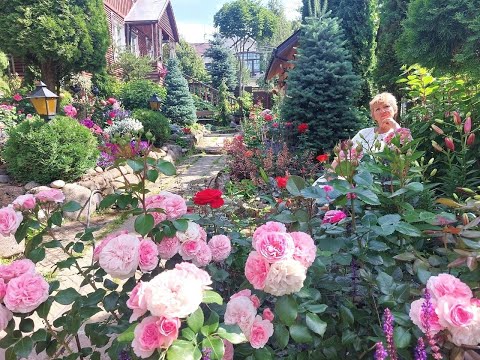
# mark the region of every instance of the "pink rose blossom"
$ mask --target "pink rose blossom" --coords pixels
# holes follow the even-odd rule
[[[252,284],[255,289],[259,290],[263,290],[267,276],[269,271],[270,265],[258,252],[254,251],[249,254],[249,255],[246,261],[245,268],[245,275],[248,281]]]
[[[322,221],[323,224],[328,223],[333,224],[337,223],[343,219],[347,217],[345,213],[343,211],[339,210],[330,210],[326,212]]]
[[[253,304],[256,309],[258,309],[260,306],[260,300],[256,295],[252,295],[249,297]]]
[[[190,260],[194,259],[199,252],[203,247],[202,244],[204,243],[200,241],[196,241],[190,240],[186,241],[181,244],[179,249],[179,253],[183,260]]]
[[[303,287],[303,283],[306,277],[306,268],[298,261],[291,259],[287,259],[272,264],[268,273],[268,274],[263,291],[276,296],[280,296],[297,292]]]
[[[458,327],[448,328],[451,335],[449,340],[456,345],[459,346],[467,345],[468,346],[477,346],[479,342],[480,336],[480,328],[478,320],[474,322],[473,321],[472,325],[462,327]]]
[[[177,318],[170,319],[165,317],[162,317],[159,324],[160,328],[160,332],[164,337],[161,347],[165,349],[169,347],[178,337],[179,331],[181,324],[180,320]]]
[[[449,274],[442,273],[437,276],[431,276],[427,282],[426,286],[433,298],[437,299],[437,300],[446,295],[459,299],[460,298],[466,298],[471,299],[473,296],[471,289],[464,283],[455,277]]]
[[[6,293],[7,285],[7,284],[3,278],[0,278],[0,302],[2,301]]]
[[[266,320],[273,322],[274,318],[274,314],[271,310],[271,309],[267,307],[267,308],[264,309],[263,314],[263,319]]]
[[[173,220],[187,213],[187,208],[185,200],[181,196],[165,191],[163,191],[156,195],[148,196],[145,201],[146,209],[160,209],[164,210],[151,213],[154,218],[156,224],[168,219],[169,220]]]
[[[252,295],[252,293],[250,289],[244,289],[234,294],[230,297],[230,300],[241,296],[250,298]]]
[[[229,255],[232,249],[230,240],[227,236],[223,235],[214,235],[208,243],[212,254],[212,261],[219,262],[225,260]]]
[[[110,275],[115,278],[122,279],[126,279],[134,275],[139,263],[139,250],[140,242],[137,236],[130,234],[122,234],[110,240],[99,254],[99,265]]]
[[[422,298],[412,302],[410,309],[409,316],[413,323],[419,327],[424,333],[426,330],[423,325],[422,318],[422,310],[423,312],[422,306],[426,299]],[[432,335],[433,335],[444,329],[444,326],[440,325],[438,317],[436,313],[432,311],[431,317],[429,319],[430,328]],[[430,299],[433,309],[437,308],[436,307],[436,300]]]
[[[0,277],[6,282],[10,281],[10,280],[26,273],[35,274],[35,264],[31,260],[27,259],[23,259],[21,260],[17,260],[7,265],[0,265]]]
[[[227,340],[223,339],[224,347],[224,354],[222,360],[233,360],[234,354],[234,348],[232,343]]]
[[[273,324],[267,320],[263,320],[261,316],[257,315],[252,325],[248,339],[252,347],[256,349],[262,348],[265,346],[269,339],[273,334]]]
[[[449,296],[442,296],[438,301],[435,311],[438,316],[440,325],[441,325],[447,328],[458,327],[465,327],[471,325],[475,319],[475,306],[470,305],[469,299],[461,298],[457,298]]]
[[[14,100],[18,102],[22,100],[24,98],[18,93],[17,93],[12,97],[13,99]]]
[[[109,97],[107,101],[108,103],[108,104],[112,105],[116,103],[117,101],[115,98],[111,97],[110,98]]]
[[[5,207],[0,209],[0,234],[4,236],[8,236],[15,233],[23,219],[21,212],[16,211],[11,207]]]
[[[202,241],[199,241],[198,244],[200,244],[200,248],[198,252],[196,254],[192,261],[196,266],[200,267],[204,267],[208,265],[212,260],[212,253],[209,246],[208,246],[206,242]]]
[[[252,239],[252,246],[255,250],[256,248],[256,242],[259,235],[265,232],[276,232],[287,233],[286,228],[284,224],[277,222],[270,221],[265,224],[257,228],[254,233]]]
[[[31,210],[35,208],[36,202],[35,197],[31,194],[24,194],[26,195],[21,195],[16,198],[13,202],[12,204],[14,209],[17,210],[22,211],[27,210]]]
[[[128,230],[121,230],[112,233],[108,235],[103,239],[99,245],[95,247],[93,254],[93,257],[94,261],[98,261],[99,257],[99,255],[105,246],[109,243],[111,239],[115,238],[120,235],[124,234],[128,234]]]
[[[34,310],[49,297],[49,285],[41,275],[27,272],[9,281],[7,287],[6,294],[3,300],[6,307],[13,312],[24,313],[28,313]]]
[[[132,291],[126,303],[127,307],[132,310],[133,310],[133,312],[129,320],[130,323],[137,320],[140,317],[144,315],[147,311],[146,305],[145,303],[141,303],[140,300],[139,293],[141,293],[144,285],[143,281],[142,283],[140,280]]]
[[[282,260],[292,257],[295,250],[295,247],[293,239],[290,235],[286,233],[274,232],[264,232],[257,236],[256,244],[256,248],[257,252],[263,256],[269,263],[273,263]]]
[[[188,224],[187,230],[183,232],[179,231],[177,231],[176,235],[177,237],[182,243],[186,241],[206,241],[207,239],[207,235],[205,231],[201,226],[196,223],[192,221],[189,221]]]
[[[77,115],[77,110],[74,106],[70,105],[65,105],[63,109],[66,116],[73,118]]]
[[[225,324],[230,325],[237,324],[245,335],[248,337],[250,330],[255,318],[256,314],[256,310],[252,302],[248,297],[241,296],[230,300],[227,304],[224,319]]]
[[[161,334],[159,324],[160,318],[155,316],[150,316],[145,318],[135,327],[134,334],[134,339],[132,343],[132,347],[135,354],[141,358],[147,358],[151,356],[158,349],[159,349],[163,341],[164,336]]]
[[[43,203],[44,202],[49,202],[62,203],[65,199],[65,197],[62,191],[58,189],[54,189],[52,188],[47,190],[43,190],[39,192],[35,195],[36,200]]]
[[[142,272],[147,272],[151,271],[157,267],[159,260],[158,256],[159,256],[158,248],[155,242],[150,239],[144,239],[140,241],[139,250],[139,266]]]
[[[299,261],[301,264],[307,268],[311,266],[316,257],[316,247],[314,242],[310,235],[306,233],[302,232],[292,232],[290,234],[294,241],[295,249],[293,257],[294,259]]]
[[[180,242],[176,236],[175,236],[171,238],[163,238],[159,244],[158,245],[158,249],[160,258],[166,260],[170,259],[175,255],[176,255],[180,247]]]
[[[1,303],[0,306],[0,331],[4,331],[7,326],[9,322],[13,317],[13,313],[4,306]]]
[[[201,284],[203,290],[207,290],[211,289],[209,285],[211,285],[212,281],[210,275],[206,271],[199,268],[193,264],[187,262],[183,262],[175,265],[175,269],[185,273],[180,276],[185,276],[192,277]]]

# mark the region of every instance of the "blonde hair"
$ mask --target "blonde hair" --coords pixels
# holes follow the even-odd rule
[[[398,114],[398,110],[397,101],[393,94],[387,92],[383,92],[383,93],[378,94],[371,100],[369,104],[371,113],[372,118],[373,117],[374,107],[376,104],[381,103],[387,104],[391,106],[393,108],[394,112],[394,117],[396,118]]]

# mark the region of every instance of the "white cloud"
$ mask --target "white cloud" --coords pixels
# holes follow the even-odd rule
[[[209,40],[215,29],[214,29],[213,25],[204,24],[200,23],[193,23],[177,22],[177,26],[180,34],[187,42],[192,43],[199,43],[206,42]]]
[[[288,20],[292,20],[297,19],[300,17],[299,9],[303,1],[299,0],[283,0],[283,4],[285,8],[285,13],[287,17]]]

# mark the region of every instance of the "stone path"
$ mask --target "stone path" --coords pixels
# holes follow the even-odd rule
[[[197,191],[206,187],[225,166],[225,157],[221,152],[224,140],[233,136],[233,134],[206,134],[197,146],[195,154],[187,156],[177,166],[177,175],[172,177],[163,177],[150,187],[152,194],[167,190],[183,196],[189,197]],[[73,287],[81,293],[87,293],[93,290],[87,285],[79,290],[83,279],[74,268],[55,271],[56,263],[67,258],[61,249],[47,249],[46,257],[41,263],[37,264],[37,270],[45,276],[59,280],[62,288]],[[134,218],[125,219],[117,214],[106,213],[94,216],[90,222],[90,226],[100,228],[95,234],[96,240],[111,232],[122,229],[133,231]],[[85,224],[78,222],[71,222],[56,231],[56,237],[66,243],[75,237],[75,234],[83,232]],[[50,323],[68,309],[69,307],[54,303],[48,319]],[[87,247],[84,252],[83,257],[78,260],[80,266],[89,266],[92,258],[92,247]],[[47,360],[48,356],[44,354],[33,354],[27,360]],[[82,346],[89,346],[89,343],[81,329],[79,333]],[[44,321],[39,318],[34,319],[36,329],[45,327]],[[97,321],[107,314],[100,313],[93,316],[92,321]],[[4,350],[0,348],[0,359],[4,358]],[[110,359],[105,354],[101,359]]]

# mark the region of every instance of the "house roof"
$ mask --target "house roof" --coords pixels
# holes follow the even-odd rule
[[[210,48],[210,43],[191,43],[192,46],[195,50],[198,55],[203,57],[206,50]]]
[[[265,82],[271,79],[277,75],[281,74],[286,66],[293,58],[296,52],[296,48],[298,45],[299,29],[288,38],[276,48],[272,52],[269,64],[265,73]]]

